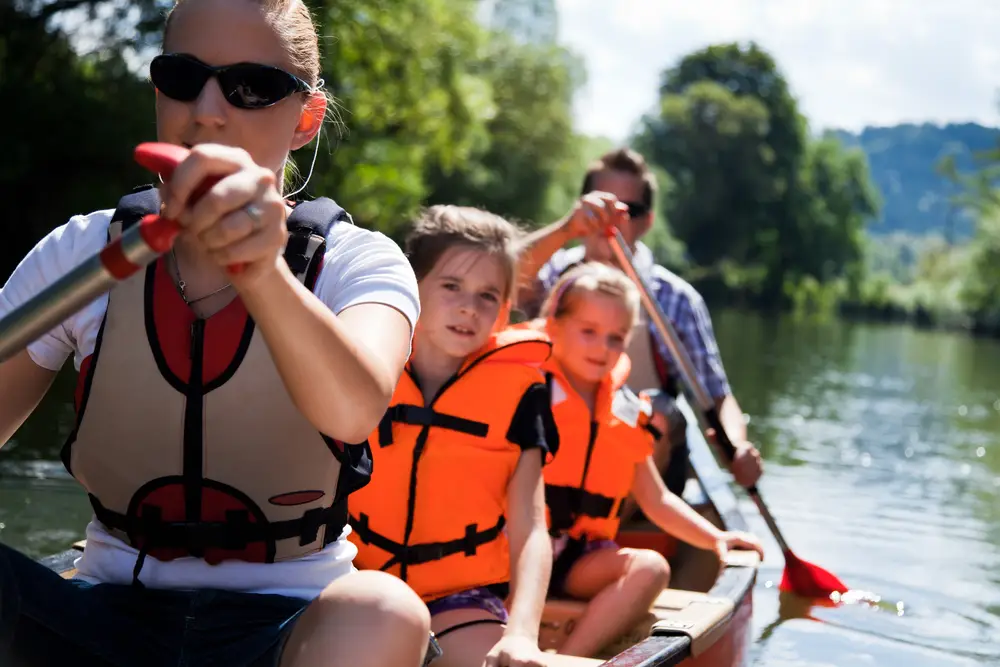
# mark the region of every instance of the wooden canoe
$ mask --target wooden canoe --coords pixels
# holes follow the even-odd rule
[[[623,526],[617,540],[620,545],[657,549],[669,559],[672,571],[671,586],[661,594],[649,614],[629,633],[605,648],[594,660],[579,659],[579,665],[603,665],[610,667],[740,667],[747,663],[750,641],[752,594],[760,559],[752,552],[731,552],[725,564],[720,564],[714,554],[689,547],[664,534],[640,518]],[[697,426],[697,421],[687,405],[681,401],[681,408],[688,421],[688,446],[692,454],[685,500],[721,529],[746,530],[746,525],[726,475],[721,471]],[[580,601],[551,599],[547,602],[540,632],[540,647],[548,651],[557,651],[586,606]],[[75,573],[74,562],[86,545],[79,541],[70,550],[42,559],[44,564],[68,578]],[[565,657],[558,660],[558,665],[576,664],[573,659]]]

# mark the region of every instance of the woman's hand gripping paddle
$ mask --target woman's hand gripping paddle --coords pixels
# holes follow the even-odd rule
[[[176,221],[163,218],[157,214],[148,214],[137,224],[128,228],[116,239],[0,320],[0,363],[13,356],[122,281],[131,276],[171,248],[181,227]],[[134,156],[138,163],[161,175],[166,181],[189,152],[185,147],[163,143],[142,143],[135,149]],[[195,201],[220,179],[208,177],[192,195],[191,201]],[[235,264],[229,268],[230,273],[238,273],[244,266]]]

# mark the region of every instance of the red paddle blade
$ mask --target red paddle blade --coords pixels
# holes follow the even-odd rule
[[[833,593],[846,593],[849,589],[843,582],[830,572],[814,564],[802,560],[790,551],[784,552],[785,567],[779,587],[781,591],[792,592],[803,597],[820,598],[827,598]]]

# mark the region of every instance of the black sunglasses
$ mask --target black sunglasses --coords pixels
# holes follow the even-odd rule
[[[648,214],[651,210],[651,206],[641,202],[633,202],[621,201],[620,203],[625,204],[628,208],[630,218],[638,218]],[[595,190],[587,189],[587,183],[581,194],[585,195]]]
[[[649,213],[652,207],[640,202],[621,202],[628,207],[630,218],[636,218],[641,217]]]
[[[235,107],[243,109],[258,109],[271,106],[297,92],[311,92],[315,90],[301,79],[279,68],[255,63],[243,63],[214,67],[206,64],[191,56],[183,54],[161,54],[152,59],[150,66],[150,77],[155,87],[166,96],[177,101],[189,102],[197,99],[209,78],[215,76],[227,101]]]

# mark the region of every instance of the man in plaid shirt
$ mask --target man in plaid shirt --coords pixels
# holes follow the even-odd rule
[[[742,410],[732,393],[724,370],[709,313],[702,297],[689,283],[655,262],[652,251],[639,240],[652,226],[656,183],[642,156],[627,148],[607,153],[591,165],[584,179],[583,194],[568,216],[526,237],[520,259],[522,283],[518,307],[530,316],[536,316],[544,297],[567,269],[583,261],[615,262],[604,230],[608,225],[616,225],[631,248],[636,269],[646,280],[667,317],[671,320],[703,383],[719,407],[721,421],[737,450],[731,470],[737,482],[744,486],[755,484],[763,471],[759,452],[747,439]],[[658,463],[671,456],[666,478],[671,491],[680,493],[686,473],[686,443],[673,441],[673,453],[658,452]],[[666,377],[661,376],[664,391],[676,397],[679,379],[673,359],[664,343],[653,328],[660,365],[667,368]],[[676,409],[669,414],[672,433],[683,434],[683,417]],[[583,242],[572,249],[563,247],[578,238]]]

